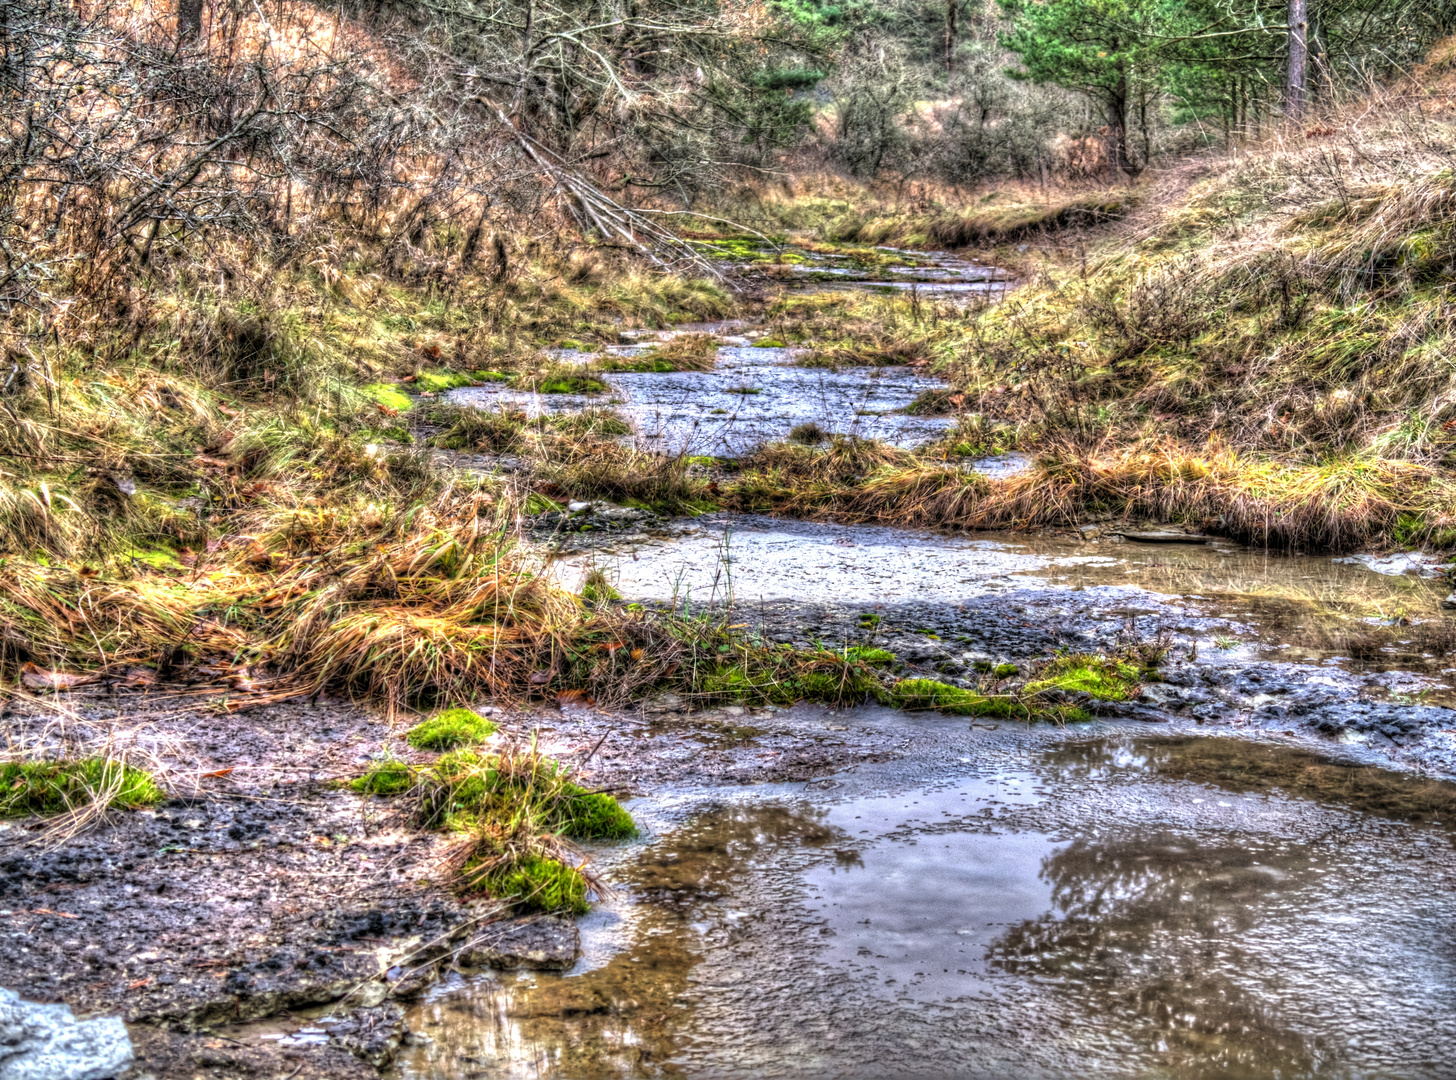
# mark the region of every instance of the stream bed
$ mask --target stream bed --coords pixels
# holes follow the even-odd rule
[[[536,539],[557,578],[572,588],[599,569],[628,602],[725,619],[761,642],[820,648],[886,647],[913,673],[969,686],[1001,664],[1026,673],[1040,657],[1155,640],[1167,649],[1160,675],[1134,702],[1096,703],[1092,722],[1064,729],[884,709],[724,709],[707,736],[681,702],[575,729],[566,707],[553,735],[563,747],[618,735],[597,763],[630,788],[642,839],[588,852],[611,890],[581,922],[582,956],[567,973],[451,974],[412,1007],[397,1071],[406,1080],[811,1077],[1448,1078],[1456,1071],[1456,763],[1456,708],[1448,612],[1434,559],[1280,556],[1222,541],[1135,543],[1110,523],[1064,534],[959,534],[722,514],[622,529],[589,507],[556,514],[553,535]],[[936,381],[903,369],[808,370],[738,335],[709,373],[613,374],[611,384],[643,445],[732,458],[802,422],[910,446],[937,437],[949,420],[907,416],[905,406]],[[835,287],[983,293],[1007,287],[1001,272],[918,252],[912,264],[875,272],[830,255],[806,259],[793,274]],[[632,762],[656,737],[692,769],[674,779]],[[970,466],[992,477],[1026,467],[1012,455]],[[507,403],[498,387],[454,391],[461,402]],[[509,401],[532,408],[581,408],[587,400]],[[785,763],[753,782],[757,758]],[[729,768],[711,763],[727,747],[739,756]]]
[[[1447,1077],[1456,1049],[1456,857],[1451,840],[1456,787],[1268,741],[1102,725],[1085,732],[1028,729],[889,715],[853,717],[911,745],[904,757],[813,783],[662,792],[630,804],[650,833],[642,842],[597,853],[619,892],[583,922],[585,955],[567,975],[457,976],[436,988],[410,1015],[411,1028],[426,1037],[400,1061],[405,1077],[897,1076],[1036,1077]]]
[[[634,427],[634,440],[641,446],[675,453],[738,457],[769,441],[783,439],[799,424],[815,424],[828,434],[877,439],[896,445],[912,446],[939,438],[953,422],[952,417],[908,415],[905,410],[920,393],[943,386],[941,381],[903,367],[827,369],[793,366],[790,349],[727,345],[719,347],[717,364],[709,371],[606,373],[603,377],[613,391],[613,397],[559,394],[541,395],[490,384],[449,391],[449,400],[484,408],[517,407],[530,413],[575,411],[597,404],[609,404]],[[635,345],[613,352],[641,351]]]

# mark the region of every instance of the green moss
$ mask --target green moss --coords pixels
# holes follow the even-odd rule
[[[751,347],[760,348],[785,348],[787,343],[776,338],[767,338],[753,342]]]
[[[881,616],[873,613],[860,613],[859,618],[860,628],[874,628],[879,626],[881,622]]]
[[[636,825],[612,796],[589,791],[563,778],[559,763],[545,758],[534,761],[534,771],[521,771],[519,763],[462,750],[446,754],[426,776],[435,791],[436,824],[468,831],[486,830],[528,817],[538,829],[578,839],[618,839],[636,835]]]
[[[396,384],[375,383],[363,386],[361,389],[365,396],[380,406],[400,412],[408,411],[413,405],[412,399],[405,393],[403,388]]]
[[[107,805],[115,808],[132,809],[155,805],[166,797],[147,772],[112,759],[92,757],[75,761],[8,762],[0,766],[0,817],[8,818],[56,814],[91,804],[100,795],[110,793]]]
[[[603,793],[590,792],[575,783],[563,783],[560,797],[563,805],[558,819],[559,831],[568,836],[579,839],[624,839],[637,836],[638,830],[632,818],[613,796]]]
[[[1017,664],[1008,663],[1004,663],[995,666],[992,672],[997,678],[1007,678],[1012,677],[1018,674],[1019,670]]]
[[[401,761],[381,761],[372,764],[363,776],[351,781],[350,788],[359,793],[386,796],[402,794],[414,785],[414,778],[408,766]]]
[[[406,737],[410,746],[422,750],[446,751],[480,743],[498,729],[494,723],[470,710],[462,708],[455,708],[446,710],[410,729]]]
[[[846,654],[849,659],[877,666],[888,666],[896,663],[896,656],[891,652],[882,648],[860,647],[853,647],[847,650]]]
[[[517,910],[584,914],[589,908],[586,900],[587,884],[581,873],[557,860],[531,852],[507,862],[499,868],[477,878],[470,873],[476,868],[468,863],[464,871],[478,886],[495,899],[511,899]]]
[[[910,709],[932,709],[962,715],[984,715],[987,711],[990,700],[984,695],[927,678],[902,679],[894,685],[890,692],[891,702],[899,708]]]
[[[605,391],[609,387],[601,380],[588,375],[553,376],[533,388],[538,392],[545,394],[585,394]]]
[[[838,704],[856,704],[881,691],[879,677],[868,665],[845,660],[829,652],[809,654],[764,649],[752,651],[736,663],[725,663],[700,678],[694,688],[697,693],[736,701],[788,704],[806,700]]]
[[[1137,666],[1129,662],[1084,654],[1075,654],[1057,658],[1041,672],[1039,678],[1025,687],[1026,693],[1031,694],[1051,689],[1058,689],[1070,692],[1083,692],[1101,700],[1118,701],[1126,700],[1134,694],[1140,682],[1141,672]]]
[[[402,445],[411,445],[414,441],[414,436],[406,429],[399,426],[393,426],[379,430],[380,437]]]
[[[144,564],[158,570],[168,570],[181,569],[183,565],[180,561],[177,552],[170,547],[160,546],[143,547],[139,546],[123,547],[120,553],[124,558]]]
[[[414,384],[420,390],[434,393],[438,393],[457,388],[469,386],[478,380],[471,374],[451,371],[423,372],[419,373]]]
[[[480,382],[509,382],[515,377],[509,373],[493,370],[479,370],[473,372],[474,380]]]
[[[636,357],[612,359],[603,362],[600,366],[600,370],[611,372],[646,373],[667,373],[679,370],[677,365],[666,359],[649,355]]]

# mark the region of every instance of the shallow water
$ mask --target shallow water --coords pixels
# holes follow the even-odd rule
[[[948,417],[915,417],[900,412],[920,393],[944,384],[904,368],[842,369],[838,371],[792,367],[789,349],[725,346],[719,349],[716,367],[706,372],[616,373],[604,376],[620,403],[614,406],[632,425],[639,443],[654,448],[705,455],[737,457],[768,441],[784,439],[798,424],[815,423],[827,433],[877,439],[905,447],[937,439],[952,422]],[[532,412],[577,410],[598,403],[585,395],[537,395],[488,385],[451,390],[449,397],[455,402],[493,408],[507,405]],[[605,402],[612,395],[592,395]]]
[[[965,730],[964,723],[925,721],[939,728],[915,758],[849,773],[823,785],[670,793],[632,805],[655,832],[650,840],[603,855],[623,893],[586,921],[587,957],[568,976],[456,977],[414,1009],[409,1023],[432,1040],[406,1053],[406,1077],[830,1076],[1443,1077],[1456,1057],[1456,864],[1450,824],[1456,788],[1321,758],[1298,748],[1230,739]]]
[[[1112,540],[1091,543],[1052,535],[1000,533],[944,534],[882,526],[793,521],[752,515],[718,514],[700,518],[674,536],[624,544],[560,564],[562,579],[571,585],[591,567],[603,568],[626,599],[704,603],[734,602],[749,612],[759,603],[783,601],[861,605],[932,604],[951,608],[988,596],[1058,595],[1069,608],[1151,613],[1202,642],[1205,658],[1233,664],[1259,657],[1320,663],[1344,654],[1349,634],[1381,627],[1398,618],[1417,623],[1443,620],[1441,602],[1448,590],[1439,578],[1386,573],[1354,559],[1279,555],[1222,541],[1206,544],[1149,544]]]

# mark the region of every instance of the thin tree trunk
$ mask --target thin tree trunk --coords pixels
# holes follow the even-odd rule
[[[1303,120],[1306,97],[1308,57],[1308,27],[1307,0],[1289,0],[1288,11],[1288,54],[1284,96],[1284,108],[1286,119],[1297,124]]]
[[[946,0],[944,32],[944,61],[947,74],[953,73],[954,68],[954,51],[956,42],[959,7],[960,0]]]

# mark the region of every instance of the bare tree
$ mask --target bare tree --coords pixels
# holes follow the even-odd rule
[[[1289,0],[1287,21],[1288,39],[1284,103],[1285,116],[1293,123],[1302,122],[1306,101],[1308,52],[1308,25],[1307,0]]]

